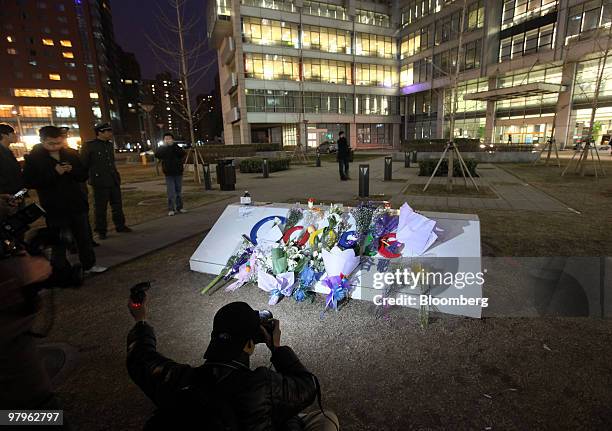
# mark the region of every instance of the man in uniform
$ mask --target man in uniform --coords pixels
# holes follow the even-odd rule
[[[111,140],[113,136],[112,128],[108,122],[95,126],[96,139],[85,143],[81,149],[81,158],[83,165],[89,169],[89,183],[92,187],[94,196],[95,228],[99,239],[107,239],[107,206],[110,202],[113,222],[117,232],[129,232],[133,231],[125,225],[125,217],[123,212],[120,185],[120,176],[115,164],[114,151],[114,146]]]

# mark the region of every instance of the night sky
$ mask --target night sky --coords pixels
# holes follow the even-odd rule
[[[168,6],[168,0],[111,0],[111,4],[116,42],[127,52],[134,52],[140,64],[143,79],[153,79],[157,73],[166,71],[164,66],[159,64],[148,45],[147,34],[155,40],[159,40],[158,23],[157,17],[158,5],[163,7],[169,17],[176,17],[172,13],[173,9]],[[188,5],[186,9],[188,16],[199,16],[200,31],[206,35],[206,0],[186,0]],[[208,71],[205,78],[201,80],[194,90],[193,97],[200,93],[207,93],[214,88],[214,78],[217,69],[215,64]],[[216,55],[212,49],[200,58],[202,65],[215,59]],[[198,37],[195,33],[192,38]]]

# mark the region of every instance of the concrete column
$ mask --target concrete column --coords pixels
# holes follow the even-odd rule
[[[554,138],[559,148],[564,148],[571,145],[571,137],[574,125],[572,119],[572,100],[574,89],[574,79],[576,72],[576,62],[571,62],[564,65],[562,72],[562,84],[566,86],[566,91],[560,92],[556,106],[556,110],[554,122]]]
[[[495,107],[496,102],[490,100],[486,102],[486,115],[485,130],[484,143],[488,145],[489,144],[494,142],[496,111]],[[488,90],[494,90],[497,86],[497,77],[489,77],[488,82]]]
[[[392,137],[393,149],[398,150],[401,148],[400,133],[400,124],[394,123],[396,124],[392,124]]]
[[[355,122],[351,122],[350,124],[349,122],[349,141],[351,148],[355,149],[357,146],[357,129],[356,124]]]
[[[446,89],[441,88],[437,90],[438,95],[437,100],[437,112],[436,127],[435,138],[441,139],[446,137],[445,135],[444,120],[445,110],[445,106],[444,102]]]

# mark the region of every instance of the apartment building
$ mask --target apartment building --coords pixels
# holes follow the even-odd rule
[[[118,120],[118,103],[112,80],[107,72],[113,69],[111,57],[115,44],[109,36],[112,29],[110,7],[107,0],[72,1],[30,1],[17,0],[4,2],[0,16],[0,82],[0,121],[12,124],[20,133],[23,142],[28,148],[40,141],[37,135],[39,127],[51,124],[69,128],[69,143],[76,148],[81,141],[94,137],[93,126],[96,122]]]
[[[553,135],[560,145],[570,145],[588,129],[597,73],[600,67],[612,73],[612,63],[603,64],[603,55],[610,37],[612,0],[412,0],[372,2],[349,0],[318,2],[299,0],[210,0],[208,27],[210,42],[217,50],[226,143],[266,142],[314,146],[344,130],[355,148],[397,148],[402,140],[449,137],[450,112],[455,111],[454,137],[481,138],[484,142],[541,143]],[[612,128],[612,80],[603,80],[594,128],[601,136]],[[456,79],[458,97],[454,108],[451,102],[452,84]]]

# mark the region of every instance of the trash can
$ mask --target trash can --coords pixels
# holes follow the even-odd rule
[[[224,191],[231,191],[235,190],[236,179],[236,175],[234,161],[233,159],[218,159],[216,168],[217,178],[217,182],[220,186],[220,189]]]

